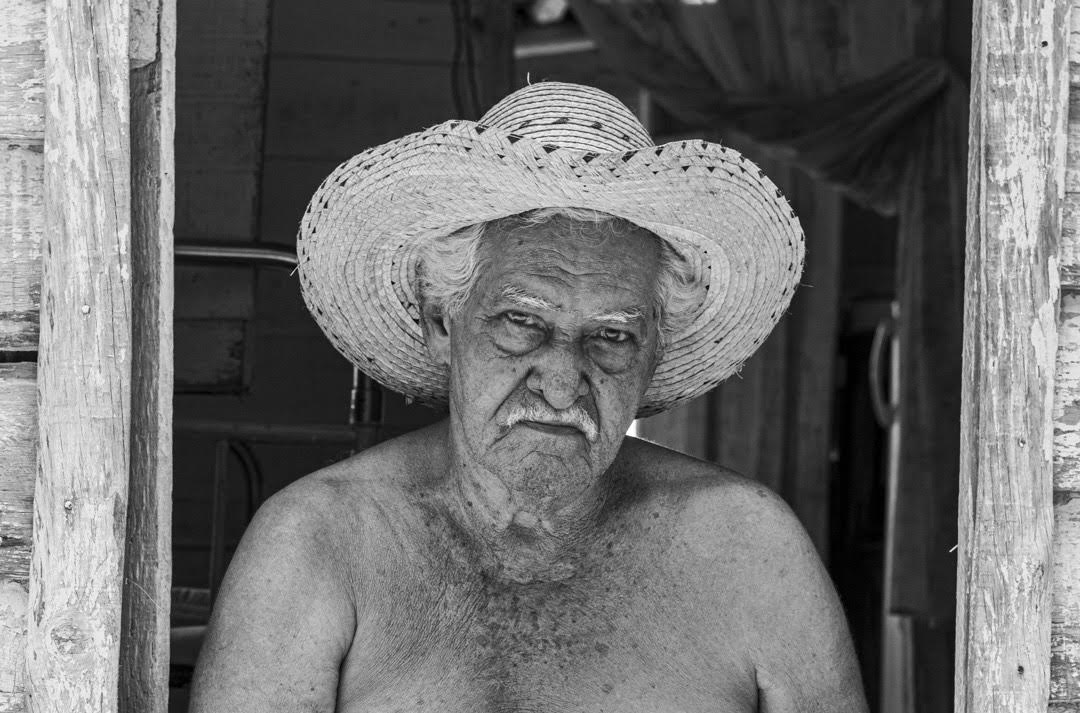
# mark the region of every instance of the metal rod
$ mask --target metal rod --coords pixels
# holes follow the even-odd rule
[[[518,60],[555,55],[594,51],[597,47],[593,38],[587,35],[578,27],[558,25],[548,27],[522,30],[516,36],[513,51],[514,59]]]
[[[217,262],[238,262],[248,264],[263,264],[291,268],[299,264],[294,250],[287,248],[269,246],[251,243],[176,243],[175,248],[175,257],[179,260]]]
[[[174,422],[174,431],[177,435],[191,436],[217,437],[243,440],[254,443],[337,444],[352,445],[355,438],[355,428],[373,428],[371,425],[357,424],[353,426],[343,425],[303,424],[266,424],[242,422],[225,422],[197,419],[185,419]]]

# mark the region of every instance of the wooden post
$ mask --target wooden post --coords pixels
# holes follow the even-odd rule
[[[1067,0],[979,0],[975,2],[971,99],[963,392],[962,396],[955,709],[957,713],[1005,713],[1047,710],[1049,690],[1052,509],[1052,415],[1058,303],[1058,258],[1064,178],[1067,101]]]
[[[132,365],[131,454],[120,654],[119,710],[132,713],[166,713],[168,708],[168,684],[171,565],[173,351],[173,261],[175,82],[176,0],[140,0],[142,12],[131,11],[132,45],[130,85],[132,238],[131,243],[132,296]],[[147,40],[139,47],[134,41],[134,37],[153,38]]]
[[[48,0],[46,10],[45,232],[43,250],[38,384],[39,420],[39,465],[35,489],[33,554],[31,559],[27,662],[31,711],[111,713],[117,709],[124,545],[127,513],[131,410],[131,265],[128,0]]]

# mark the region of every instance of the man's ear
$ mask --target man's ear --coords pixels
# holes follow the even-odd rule
[[[422,308],[422,314],[421,325],[426,345],[431,358],[439,364],[449,365],[450,349],[450,340],[449,317],[444,314],[441,306],[429,303],[425,303]]]

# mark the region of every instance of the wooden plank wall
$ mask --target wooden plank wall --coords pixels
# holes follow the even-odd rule
[[[32,363],[0,364],[0,457],[0,711],[7,713],[24,710],[24,695],[27,689],[24,667],[29,570],[32,528],[32,497],[36,464],[37,414],[36,365]]]
[[[44,126],[44,43],[45,27],[44,0],[3,0],[0,4],[0,274],[5,276],[0,283],[0,351],[32,351],[37,348],[40,244],[43,227],[42,188],[43,164],[42,145]]]
[[[1080,2],[1073,0],[1070,21],[1069,48],[1069,113],[1061,251],[1061,273],[1062,293],[1059,323],[1054,410],[1054,529],[1051,628],[1050,709],[1056,713],[1077,713],[1080,709]]]
[[[269,5],[265,65],[265,131],[259,148],[260,182],[255,221],[260,242],[292,250],[301,216],[314,189],[336,165],[365,148],[451,118],[454,112],[450,89],[450,61],[455,51],[450,6],[446,0],[275,0]],[[177,271],[177,372],[191,384],[225,383],[238,367],[249,374],[242,395],[177,392],[177,423],[205,420],[287,424],[345,425],[348,420],[352,367],[329,344],[302,304],[297,279],[281,268],[259,268],[254,286],[234,267],[191,266]],[[207,518],[214,440],[182,433],[177,433],[175,507],[175,567],[177,586],[207,585]],[[253,446],[262,474],[264,496],[348,453],[348,447],[262,443]],[[235,543],[246,522],[239,466],[230,462],[228,542]],[[192,95],[198,86],[184,74],[185,37],[214,30],[209,20],[193,25],[186,2],[180,4],[179,82]],[[194,121],[192,100],[181,91],[178,122]],[[223,19],[234,25],[241,16],[229,8],[242,0],[228,0],[212,6],[225,8]],[[224,335],[213,344],[192,334],[193,330],[219,330]],[[195,137],[178,131],[177,159]],[[404,410],[403,400],[386,398],[387,411]],[[211,347],[221,358],[196,360]],[[242,345],[230,339],[242,329],[247,341]],[[191,42],[207,46],[211,39],[192,38]],[[430,419],[435,412],[411,406]],[[178,193],[191,189],[178,184]]]
[[[258,242],[265,108],[270,0],[186,0],[178,5],[176,160],[175,234],[177,242]],[[249,385],[253,334],[255,269],[243,266],[211,267],[181,263],[176,274],[177,389],[182,392],[239,392]]]
[[[44,146],[45,0],[0,0],[0,354],[25,363],[0,363],[0,597],[0,712],[24,712],[28,686],[24,664],[37,432],[37,394],[35,356],[38,341],[41,241],[44,228]]]

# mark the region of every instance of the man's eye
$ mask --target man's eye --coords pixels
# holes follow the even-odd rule
[[[528,327],[539,327],[540,325],[539,321],[533,316],[520,312],[508,311],[503,314],[504,319],[513,324]]]
[[[607,342],[617,344],[623,343],[629,340],[631,336],[628,332],[621,330],[609,328],[603,328],[597,334],[597,336]]]

